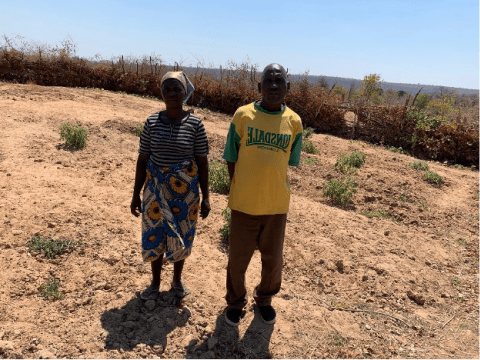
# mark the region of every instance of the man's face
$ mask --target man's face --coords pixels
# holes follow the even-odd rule
[[[287,81],[284,72],[279,68],[277,69],[273,67],[273,68],[266,70],[263,74],[261,82],[259,84],[259,90],[261,93],[263,102],[269,105],[273,106],[277,106],[283,103],[285,97],[290,85]]]
[[[174,79],[168,79],[163,82],[161,89],[162,97],[167,107],[171,106],[173,107],[178,106],[182,106],[185,95],[185,90],[182,85],[178,80]]]

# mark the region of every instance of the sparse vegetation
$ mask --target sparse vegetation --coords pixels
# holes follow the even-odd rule
[[[389,146],[388,149],[390,151],[395,152],[393,153],[398,153],[410,156],[409,152],[402,149],[402,147],[398,147],[398,148],[393,146]]]
[[[378,209],[370,212],[366,211],[363,211],[360,213],[368,218],[374,218],[379,217],[392,220],[392,221],[396,221],[396,220],[393,216],[389,215],[388,211],[380,209]]]
[[[66,123],[61,126],[61,133],[60,135],[62,140],[65,140],[66,144],[71,147],[75,147],[81,149],[85,147],[87,139],[88,133],[85,129],[77,125],[71,125]]]
[[[331,335],[332,341],[335,346],[337,346],[341,347],[345,345],[345,341],[340,335],[335,333]]]
[[[317,164],[317,160],[316,158],[312,158],[308,157],[310,158],[303,159],[303,162],[306,164],[312,165],[316,165]]]
[[[48,298],[52,297],[54,299],[60,299],[64,298],[65,295],[63,293],[59,292],[59,284],[56,279],[57,278],[53,277],[45,283],[40,286],[40,291],[41,295],[48,299]]]
[[[330,179],[326,181],[324,186],[323,193],[325,197],[328,197],[335,203],[342,206],[346,206],[350,200],[357,191],[356,189],[357,187],[356,181],[351,177],[345,177],[339,180],[334,179]]]
[[[144,124],[142,123],[138,123],[135,130],[135,135],[138,137],[140,137],[141,133],[142,133]]]
[[[60,255],[74,250],[84,245],[81,241],[76,242],[70,239],[54,239],[47,237],[35,236],[29,241],[28,246],[30,251],[34,251],[40,254],[44,254],[45,258],[53,259]]]
[[[434,172],[430,171],[426,171],[423,176],[423,179],[428,182],[435,185],[439,185],[443,183],[444,181],[442,177],[438,174]]]
[[[418,161],[416,162],[412,162],[407,165],[409,167],[413,169],[424,171],[428,171],[429,170],[429,166],[428,163],[422,161]]]
[[[209,165],[209,186],[211,191],[222,194],[228,194],[230,189],[231,183],[228,171],[228,168],[226,164],[223,164],[217,161],[212,161]]]
[[[231,212],[230,208],[226,207],[222,212],[222,216],[224,217],[225,221],[225,223],[220,230],[222,240],[228,243],[230,235],[231,217]]]
[[[304,129],[302,134],[302,138],[304,139],[308,139],[313,133],[313,128],[309,127],[308,127]]]
[[[313,133],[313,129],[310,127],[308,127],[303,131],[302,136],[302,151],[303,151],[309,154],[317,154],[319,153],[309,138]]]
[[[302,151],[303,151],[309,154],[319,154],[318,150],[315,147],[311,141],[307,139],[303,140],[302,141]]]
[[[337,169],[344,173],[356,174],[355,169],[361,167],[365,162],[366,156],[363,152],[355,151],[348,155],[342,155],[338,157],[333,169]]]

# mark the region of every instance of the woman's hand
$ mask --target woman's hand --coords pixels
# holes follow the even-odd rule
[[[202,219],[203,219],[207,218],[211,209],[210,203],[208,198],[204,198],[201,203],[200,215]]]
[[[131,212],[135,217],[139,217],[139,216],[141,212],[141,201],[140,196],[137,195],[136,197],[135,194],[132,198],[131,204],[130,206]]]

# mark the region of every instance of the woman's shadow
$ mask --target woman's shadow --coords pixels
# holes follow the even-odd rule
[[[142,301],[140,298],[134,298],[130,300],[120,309],[112,309],[105,312],[101,318],[102,327],[109,332],[105,341],[105,349],[110,350],[120,350],[129,351],[139,344],[145,344],[153,348],[158,353],[163,353],[167,345],[167,335],[177,327],[184,326],[192,313],[184,306],[182,310],[179,307],[181,300],[175,297],[174,293],[164,291],[159,293],[155,300]]]
[[[234,327],[226,324],[225,320],[224,313],[218,316],[214,333],[198,345],[186,347],[186,357],[190,359],[199,358],[258,358],[272,358],[269,348],[271,343],[270,339],[274,329],[274,325],[268,325],[263,323],[257,306],[254,306],[254,317],[241,340],[239,338],[239,334],[238,327]],[[242,321],[250,321],[247,319],[242,319]]]

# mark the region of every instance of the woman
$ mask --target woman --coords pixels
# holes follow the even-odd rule
[[[140,140],[139,154],[136,167],[135,183],[131,205],[131,213],[137,217],[142,213],[142,256],[144,261],[151,262],[152,282],[141,294],[142,299],[154,298],[160,290],[160,280],[163,258],[174,263],[174,273],[171,285],[173,290],[178,297],[184,297],[190,293],[181,280],[185,258],[190,255],[199,212],[202,218],[206,218],[210,211],[208,181],[208,142],[204,126],[201,120],[183,109],[184,103],[193,90],[193,86],[182,72],[169,72],[161,79],[161,93],[167,109],[149,116],[144,125]],[[143,186],[143,204],[140,198],[140,192]],[[200,205],[200,187],[203,198]]]

